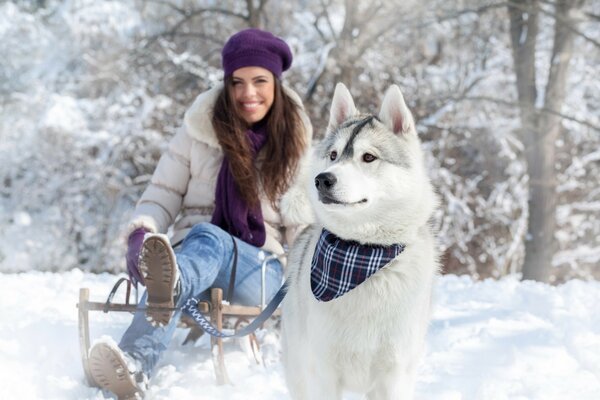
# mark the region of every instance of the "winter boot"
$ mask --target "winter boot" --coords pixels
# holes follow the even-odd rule
[[[147,379],[135,360],[126,354],[113,343],[109,342],[99,342],[94,345],[90,351],[89,360],[89,365],[91,374],[98,387],[109,391],[117,396],[118,400],[133,400],[142,399],[144,390],[147,388]]]
[[[175,298],[175,290],[179,277],[175,256],[169,241],[165,235],[159,234],[152,234],[146,236],[141,250],[139,266],[147,289],[147,302],[146,319],[154,326],[164,326],[168,324],[174,312]],[[167,308],[166,310],[156,310],[157,306]]]

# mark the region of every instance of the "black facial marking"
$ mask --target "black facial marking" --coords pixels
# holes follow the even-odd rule
[[[355,125],[352,131],[351,135],[342,152],[340,158],[347,157],[351,158],[353,156],[354,142],[357,136],[364,127],[368,124],[373,125],[373,121],[376,117],[371,115],[357,122],[353,122],[352,125],[356,124]]]

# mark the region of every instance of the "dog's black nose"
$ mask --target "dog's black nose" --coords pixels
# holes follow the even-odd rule
[[[330,190],[334,186],[337,181],[337,179],[334,174],[326,172],[328,173],[321,173],[315,177],[315,185],[317,189],[321,192],[326,192]]]

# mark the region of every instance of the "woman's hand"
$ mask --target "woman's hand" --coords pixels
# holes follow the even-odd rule
[[[137,286],[138,281],[144,286],[145,285],[139,269],[139,263],[140,253],[144,240],[144,236],[149,231],[142,227],[133,231],[128,238],[128,247],[126,257],[126,261],[129,277],[132,283]]]

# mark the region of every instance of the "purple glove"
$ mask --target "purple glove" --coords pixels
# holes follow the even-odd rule
[[[144,236],[149,231],[142,227],[133,231],[128,238],[128,247],[126,257],[127,270],[132,283],[137,286],[138,281],[145,286],[145,284],[139,270],[139,263],[140,253],[144,240]]]

